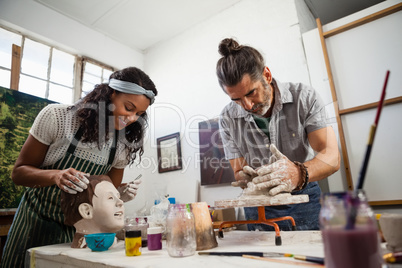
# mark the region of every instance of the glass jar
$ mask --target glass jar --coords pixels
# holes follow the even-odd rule
[[[358,191],[357,193],[353,192],[344,192],[323,194],[321,199],[320,224],[324,244],[325,260],[325,266],[328,268],[336,267],[349,268],[363,267],[368,268],[379,268],[382,264],[380,241],[375,216],[367,201],[364,191]]]
[[[142,243],[142,247],[147,247],[147,229],[149,226],[146,216],[136,216],[132,217],[128,216],[125,219],[125,231],[140,230],[141,232]]]
[[[196,249],[196,237],[195,224],[194,217],[189,204],[170,204],[168,210],[166,226],[166,232],[167,248],[168,254],[172,257],[179,257],[190,256],[194,254]]]

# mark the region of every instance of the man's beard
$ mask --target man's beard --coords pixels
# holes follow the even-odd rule
[[[248,112],[256,116],[260,117],[264,117],[270,108],[271,108],[272,100],[270,100],[271,90],[273,90],[264,80],[263,82],[264,88],[267,89],[266,93],[264,96],[264,100],[262,103],[256,104],[253,106],[251,110],[245,110]]]
[[[260,117],[264,117],[264,116],[268,111],[270,107],[270,104],[268,103],[261,103],[254,105],[251,110],[248,110],[246,111],[256,116]]]

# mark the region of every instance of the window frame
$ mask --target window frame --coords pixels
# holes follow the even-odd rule
[[[83,76],[85,69],[85,65],[87,62],[98,66],[102,69],[102,76],[105,69],[114,72],[116,69],[109,65],[96,60],[86,56],[80,56],[76,54],[70,52],[60,47],[49,43],[29,35],[20,32],[11,28],[0,25],[0,28],[13,33],[21,36],[21,52],[19,68],[18,81],[19,85],[21,75],[27,76],[36,79],[46,82],[46,88],[45,99],[48,99],[50,87],[50,84],[61,86],[66,88],[70,88],[67,86],[50,80],[50,75],[52,66],[52,57],[54,49],[55,49],[73,56],[74,58],[73,76],[72,93],[72,103],[76,102],[81,98],[83,81]],[[26,38],[27,38],[33,41],[49,47],[50,51],[48,61],[47,71],[47,75],[46,79],[45,79],[28,74],[22,72],[21,64],[24,52],[24,47]],[[0,69],[4,70],[9,71],[11,76],[13,75],[13,68],[8,68],[0,65]],[[11,53],[11,61],[14,54]]]

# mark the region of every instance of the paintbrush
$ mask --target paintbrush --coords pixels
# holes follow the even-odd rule
[[[386,89],[390,71],[387,71],[385,80],[380,100],[378,104],[377,113],[375,119],[374,124],[371,125],[368,143],[367,145],[366,152],[362,167],[360,172],[359,177],[357,188],[358,189],[362,189],[367,168],[375,135],[379,120],[383,105],[385,98]]]
[[[256,256],[263,257],[291,257],[294,255],[292,254],[285,253],[267,252],[255,252],[252,251],[248,252],[198,252],[199,255],[207,255],[226,256],[236,256],[241,257],[244,255]]]
[[[295,255],[293,255],[293,258],[298,260],[302,260],[310,262],[313,262],[319,264],[324,264],[324,258],[311,256]]]
[[[381,96],[379,101],[376,115],[374,123],[371,125],[368,142],[365,155],[359,176],[358,183],[353,195],[351,199],[352,203],[351,208],[350,215],[349,215],[346,227],[347,230],[354,229],[357,211],[354,203],[356,202],[357,196],[357,191],[363,188],[364,181],[371,152],[377,127],[384,102],[385,98],[386,89],[390,72],[389,69],[386,74]]]
[[[305,266],[314,267],[325,267],[324,265],[313,263],[306,263],[294,261],[280,259],[276,259],[264,257],[254,256],[247,255],[243,255],[242,257],[252,259],[261,260],[266,261],[279,263],[292,265],[295,266],[302,266],[307,267]]]
[[[199,252],[199,255],[205,255],[226,256],[239,256],[243,257],[245,255],[249,256],[266,257],[270,258],[279,257],[293,257],[294,259],[317,263],[318,264],[324,264],[324,258],[318,257],[300,255],[296,255],[288,253],[266,252],[254,252],[250,251],[252,252]]]

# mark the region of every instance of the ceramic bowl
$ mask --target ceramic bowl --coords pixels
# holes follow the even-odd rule
[[[95,234],[91,234],[85,235],[86,242],[89,248],[93,251],[105,251],[109,249],[112,245],[114,242],[116,234],[114,233],[93,233]]]
[[[387,243],[386,245],[387,249],[393,252],[397,252],[402,251],[402,214],[390,213],[386,213],[382,214],[379,220],[382,232]]]

